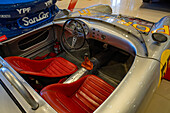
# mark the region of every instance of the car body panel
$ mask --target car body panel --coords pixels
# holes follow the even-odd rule
[[[15,1],[1,2],[0,7],[0,22],[1,20],[0,27],[0,31],[1,29],[0,36],[0,42],[10,39],[14,37],[30,31],[40,27],[53,21],[54,16],[58,13],[59,10],[57,6],[55,6],[55,4],[56,0],[36,0],[32,1],[28,0],[24,0],[19,2]]]
[[[54,111],[51,106],[50,106],[39,96],[37,92],[33,91],[35,90],[31,88],[31,87],[18,73],[7,63],[6,62],[4,59],[0,58],[0,62],[2,66],[3,65],[0,70],[0,78],[4,83],[10,91],[20,104],[23,108],[25,111],[26,112],[43,113],[41,112],[51,113],[55,113],[55,109]],[[39,103],[39,108],[37,110],[33,110],[31,107],[26,101],[21,94],[21,92],[19,92],[17,88],[16,89],[12,83],[12,79],[7,79],[4,74],[3,69],[3,68],[7,68],[6,69],[10,70],[10,74],[11,74],[17,78],[19,79],[19,80],[26,88],[36,101],[37,102]],[[8,105],[6,104],[12,105],[11,104],[11,102],[13,106],[10,106],[14,108],[13,111],[13,112],[18,111],[20,110],[18,109],[16,105],[15,107],[14,106],[15,105],[12,101],[7,102],[4,104],[3,105],[4,101],[2,101],[0,102],[1,104],[1,109],[4,109],[5,108],[6,110]],[[4,110],[4,113],[9,113],[8,110],[6,111]],[[11,109],[8,108],[10,112],[12,109]],[[7,97],[8,99],[10,98],[8,97]]]
[[[94,112],[98,113],[103,112],[107,112],[112,113],[110,112],[119,113],[136,113],[144,98],[147,98],[143,95],[146,95],[149,90],[153,91],[152,92],[150,95],[152,95],[153,92],[157,87],[157,85],[159,81],[159,73],[157,72],[155,72],[155,70],[159,70],[159,62],[155,60],[136,57],[133,65],[126,76],[116,89],[110,96],[103,104],[103,106],[101,106]],[[154,87],[150,87],[153,85],[154,82]],[[152,63],[152,68],[151,66]],[[153,75],[154,72],[154,77]],[[151,88],[153,89],[150,89]]]
[[[161,19],[158,23],[154,23],[150,22],[140,19],[126,16],[118,15],[111,15],[111,8],[106,5],[99,5],[82,9],[73,13],[65,14],[64,10],[60,10],[56,15],[53,22],[39,26],[38,28],[34,28],[19,36],[0,42],[4,47],[1,48],[6,52],[5,56],[17,55],[25,57],[31,58],[48,47],[51,43],[60,38],[61,32],[54,32],[53,29],[58,26],[62,27],[65,21],[71,18],[75,18],[80,20],[87,25],[89,30],[88,35],[88,39],[92,39],[97,40],[124,50],[134,56],[134,60],[132,65],[130,69],[126,75],[110,96],[106,100],[94,113],[136,113],[136,112],[140,113],[144,112],[148,104],[150,98],[158,86],[160,81],[160,71],[165,62],[164,63],[161,59],[162,52],[170,49],[169,38],[170,38],[167,29],[170,23],[170,17],[168,16]],[[30,106],[26,102],[23,98],[18,92],[6,79],[3,75],[1,70],[0,76],[10,90],[17,99],[22,105],[27,112],[48,112],[50,113],[55,112],[29,85],[29,84],[25,82],[19,74],[14,70],[1,58],[0,63],[5,67],[9,69],[24,85],[35,99],[41,106],[36,110],[32,110]],[[19,48],[13,48],[13,46],[18,47],[18,42],[26,37],[28,37],[35,33],[48,28],[50,33],[47,39],[26,49],[22,50]],[[164,35],[167,37],[167,41],[162,43],[157,42],[152,39],[152,34],[156,32]],[[106,36],[103,40],[102,35]],[[53,32],[56,35],[52,37]],[[93,35],[98,34],[99,35]]]

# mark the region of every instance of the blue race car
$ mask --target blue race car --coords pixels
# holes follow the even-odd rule
[[[55,5],[56,1],[57,0],[19,0],[21,1],[15,0],[9,0],[7,1],[1,0],[0,3],[0,42],[11,38],[27,32],[37,28],[48,23],[53,21],[54,17],[58,12],[59,10],[57,6]]]

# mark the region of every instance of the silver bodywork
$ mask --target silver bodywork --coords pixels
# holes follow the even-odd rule
[[[0,78],[4,83],[9,90],[16,99],[18,101],[25,111],[25,112],[36,113],[42,113],[44,112],[55,113],[55,110],[54,110],[34,91],[20,75],[8,64],[1,58],[0,57],[0,62],[2,65],[2,67],[0,69]],[[1,101],[1,112],[6,113],[11,113],[9,112],[17,113],[21,112],[14,102],[7,93],[2,86],[2,83],[1,86],[1,94],[3,94],[3,96],[1,95],[2,100]],[[30,105],[31,104],[33,104],[34,107],[34,99],[35,101],[35,102],[39,104],[38,106],[40,106],[35,110],[34,111]],[[30,95],[28,96],[27,97],[27,92],[22,88],[25,87],[28,91]],[[31,102],[32,103],[28,103],[28,97]],[[22,83],[23,87],[20,86],[20,83]],[[20,87],[15,87],[18,85]],[[23,110],[22,112],[24,112]],[[10,76],[12,77],[9,77]],[[19,80],[16,80],[17,79]]]
[[[160,79],[160,70],[161,60],[161,55],[163,51],[170,48],[169,35],[163,34],[169,37],[167,41],[163,43],[157,43],[153,40],[151,36],[153,31],[157,29],[161,28],[165,25],[170,25],[170,17],[165,17],[157,23],[152,27],[148,34],[143,34],[137,31],[134,27],[130,26],[126,26],[117,22],[122,19],[117,16],[116,18],[110,15],[111,14],[110,7],[105,5],[100,5],[80,10],[81,11],[85,10],[90,12],[90,16],[87,12],[85,16],[78,12],[70,13],[69,15],[65,15],[60,12],[60,14],[56,16],[54,22],[40,28],[39,29],[47,28],[51,26],[51,25],[56,26],[62,26],[65,21],[70,18],[76,18],[82,21],[87,25],[89,29],[88,38],[95,39],[122,49],[135,56],[134,61],[130,69],[124,78],[118,86],[102,105],[94,112],[97,113],[143,113],[152,95],[158,86]],[[0,62],[3,65],[0,69],[1,70],[0,77],[2,79],[9,89],[27,112],[33,112],[40,113],[44,112],[49,113],[55,112],[29,85],[22,79],[18,73],[16,73],[1,57]],[[15,89],[13,85],[10,84],[10,80],[8,81],[3,73],[3,68],[7,68],[13,73],[26,88],[31,95],[39,105],[39,108],[36,110],[32,110],[28,103],[24,99],[19,92]],[[20,52],[17,48],[16,51],[21,53],[21,56],[31,57],[30,49]],[[5,106],[9,106],[7,104],[13,105],[14,107],[13,109],[7,109],[10,111],[3,111],[6,112],[11,112],[15,109],[15,104],[10,101],[8,96],[2,93],[9,101],[9,103],[5,103]],[[22,35],[15,38],[15,40],[21,40],[25,36],[37,31],[37,29],[30,32]],[[100,32],[99,36],[104,35],[107,37],[103,40],[102,37],[93,36],[93,32],[96,35],[99,30]],[[36,48],[31,52],[38,50],[40,46],[36,45],[28,49]],[[107,18],[96,17],[101,14],[105,15],[107,12]],[[59,34],[56,34],[56,37],[48,36],[53,40],[57,39]],[[12,43],[12,40],[8,40],[8,42],[2,42],[5,43]],[[86,70],[82,69],[80,73],[85,73]],[[66,81],[73,82],[71,77]],[[48,44],[46,40],[46,45],[50,45],[51,41]],[[62,18],[58,16],[64,15]],[[141,44],[141,41],[146,42]],[[74,73],[73,76],[74,79]]]

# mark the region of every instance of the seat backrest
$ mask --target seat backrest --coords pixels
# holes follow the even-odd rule
[[[115,88],[110,85],[101,79],[93,75],[89,76],[87,78],[78,90],[72,97],[72,99],[86,111],[91,112],[95,111],[95,109],[97,109],[107,98],[113,91]]]
[[[30,71],[34,71],[33,68],[30,67],[31,63],[29,66],[29,59],[24,58],[20,57],[16,57],[18,56],[14,57],[8,57],[4,58],[14,69],[18,72],[22,70]]]

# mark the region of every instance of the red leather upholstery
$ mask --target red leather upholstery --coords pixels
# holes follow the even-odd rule
[[[77,66],[72,63],[61,57],[57,57],[44,60],[32,60],[27,58],[12,56],[14,57],[6,57],[5,60],[18,72],[22,74],[26,74],[39,76],[48,77],[60,77],[72,74],[73,73],[77,70]]]
[[[40,94],[56,111],[62,113],[70,112],[71,113],[91,113],[101,105],[108,96],[112,93],[115,88],[110,85],[101,79],[94,75],[88,75],[84,77],[83,77],[76,81],[72,83],[68,84],[62,84],[60,83],[52,84],[46,87],[41,90]]]

